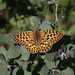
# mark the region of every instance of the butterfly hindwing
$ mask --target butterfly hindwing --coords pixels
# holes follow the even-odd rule
[[[31,53],[37,53],[38,52],[37,47],[35,43],[33,31],[27,31],[16,35],[14,38],[14,40],[23,46],[25,46],[27,50]]]

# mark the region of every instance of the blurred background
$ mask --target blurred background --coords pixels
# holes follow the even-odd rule
[[[33,16],[37,16],[38,17],[36,13],[37,13],[35,8],[34,1],[35,1],[37,7],[38,13],[40,17],[42,23],[45,19],[47,15],[47,17],[47,19],[45,20],[52,22],[53,25],[55,21],[55,9],[56,7],[54,3],[52,3],[52,0],[0,0],[0,39],[2,35],[9,33],[18,33],[29,30],[33,30],[32,26],[33,22],[32,24],[32,18]],[[62,9],[63,12],[62,16],[64,16],[64,18],[60,20],[60,21],[56,23],[56,27],[55,28],[59,30],[64,30],[65,34],[70,35],[72,39],[72,43],[75,44],[75,0],[59,0],[58,15],[59,15]],[[5,44],[0,40],[0,46]],[[47,14],[48,7],[49,5],[49,8],[48,17]]]

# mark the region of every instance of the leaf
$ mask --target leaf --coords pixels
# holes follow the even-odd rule
[[[16,17],[19,21],[20,20],[25,17],[23,16],[25,15],[20,15],[17,13],[16,12]]]
[[[27,49],[23,46],[20,47],[20,52],[22,56],[21,56],[20,60],[25,60],[25,61],[29,59],[30,55],[30,52],[26,50]]]
[[[70,0],[59,0],[59,5],[61,5],[63,7],[68,5],[69,1]]]
[[[24,75],[32,75],[31,72],[25,71],[24,70]]]
[[[20,67],[21,65],[24,72],[27,68],[27,62],[26,61],[15,60],[19,65]]]
[[[5,43],[11,45],[15,43],[14,39],[13,38],[14,34],[12,33],[8,33],[10,34],[6,34],[1,37],[4,42]]]
[[[49,69],[54,68],[56,68],[56,66],[54,62],[50,61],[49,61],[45,59],[44,61]]]
[[[20,46],[16,45],[18,46],[14,46],[10,48],[9,49],[7,52],[7,56],[9,59],[18,57],[20,54]]]
[[[48,0],[39,0],[39,2],[43,2]]]
[[[46,59],[50,61],[54,60],[54,58],[57,53],[58,52],[55,52],[51,53],[46,53]]]
[[[71,32],[75,32],[75,24],[71,26],[69,30]]]
[[[48,1],[48,4],[54,4],[54,1]]]
[[[5,47],[1,46],[0,49],[0,54],[3,54],[6,60],[7,60],[6,50]]]
[[[1,2],[0,0],[0,11],[6,9],[6,2]]]
[[[74,75],[74,74],[73,70],[69,67],[65,70],[63,70],[61,75]]]
[[[3,56],[3,55],[0,54],[0,74],[3,75],[10,75],[10,72],[6,69],[9,69],[7,67],[8,63],[6,62]]]
[[[17,75],[17,70],[18,72],[19,68],[15,68],[12,73],[12,75]]]
[[[15,17],[12,17],[9,21],[11,25],[13,25],[17,22],[15,22]]]
[[[37,7],[41,8],[42,6],[42,5],[39,0],[34,0],[36,5],[37,5]]]
[[[49,75],[57,75],[52,71],[50,71]]]
[[[56,52],[58,53],[54,56],[55,60],[56,60],[60,57],[61,57],[59,52]]]
[[[75,45],[74,45],[70,43],[67,45],[65,46],[67,46],[67,50],[71,50],[75,49]]]
[[[48,75],[49,71],[49,67],[48,69],[47,65],[45,65],[41,68],[40,75]]]
[[[41,23],[39,18],[34,16],[32,17],[31,18],[31,25],[36,28],[37,27],[39,27],[37,26],[41,24]]]
[[[51,22],[48,21],[44,21],[42,23],[40,26],[39,29],[42,29],[45,30],[45,29],[47,30],[48,28],[49,30],[52,29],[52,26],[54,26],[51,24]],[[51,26],[52,25],[52,26]]]
[[[41,58],[44,59],[46,58],[46,55],[42,55]]]
[[[21,29],[24,25],[24,20],[19,20],[19,22],[18,20],[16,24],[19,29]]]
[[[60,61],[58,61],[60,60],[56,61],[56,66],[58,66]]]
[[[66,54],[70,56],[72,58],[74,58],[75,56],[75,45],[71,44],[66,45],[67,47],[67,49]]]

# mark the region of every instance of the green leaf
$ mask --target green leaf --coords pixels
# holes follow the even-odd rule
[[[15,22],[15,17],[12,17],[9,21],[11,25],[13,25],[17,22]]]
[[[1,64],[4,66],[6,66],[6,68],[8,64],[5,60],[5,59],[1,53],[0,55],[0,64]],[[5,65],[3,65],[3,64],[4,64]],[[0,65],[0,66],[1,66],[2,65]]]
[[[49,75],[57,75],[52,71],[50,71]]]
[[[20,15],[17,13],[16,12],[16,17],[19,21],[20,20],[25,17],[23,16],[25,15]]]
[[[44,59],[46,58],[46,55],[42,55],[41,58]]]
[[[67,46],[67,50],[71,50],[75,49],[75,45],[74,45],[70,43],[67,45],[65,46]],[[71,47],[71,48],[70,49],[70,47]]]
[[[7,52],[7,56],[9,59],[18,57],[20,54],[20,46],[16,45],[18,46],[14,46],[10,48],[9,49]]]
[[[26,61],[14,60],[21,66],[22,66],[23,71],[25,71],[27,68],[27,62]]]
[[[36,7],[40,7],[38,8],[42,7],[42,5],[39,0],[34,0],[36,5],[38,6]]]
[[[21,29],[24,25],[24,20],[19,20],[19,22],[18,20],[16,24],[19,29]]]
[[[59,5],[63,7],[68,5],[69,1],[70,0],[59,0]]]
[[[9,69],[7,67],[8,63],[6,62],[3,56],[3,55],[0,54],[0,74],[3,75],[10,75],[10,72],[6,69]]]
[[[54,62],[50,61],[49,61],[45,59],[44,61],[49,69],[54,68],[56,68],[56,66]]]
[[[54,1],[48,1],[48,4],[54,4]]]
[[[6,34],[2,36],[2,41],[3,39],[4,43],[11,45],[15,43],[15,42],[13,38],[14,34],[12,33],[8,33],[10,34]]]
[[[1,2],[0,0],[0,10],[2,10],[6,9],[6,2]]]
[[[58,51],[54,57],[56,60],[60,57],[62,57],[60,55],[60,51],[59,53]]]
[[[39,29],[46,30],[49,29],[49,30],[52,29],[52,27],[53,25],[51,24],[51,22],[48,21],[43,21],[42,24],[40,25]],[[52,25],[52,26],[51,26]]]
[[[17,75],[17,70],[18,72],[19,68],[15,68],[13,71],[12,75]]]
[[[58,66],[58,65],[60,61],[58,61],[60,60],[56,61],[56,66]]]
[[[71,32],[75,32],[75,24],[71,26],[69,30]]]
[[[54,60],[54,58],[57,53],[58,52],[55,52],[51,53],[46,53],[46,59],[50,61]]]
[[[27,71],[24,71],[24,75],[32,75],[32,73]]]
[[[37,26],[41,24],[41,23],[39,18],[35,16],[31,17],[31,24],[34,28],[39,27]]]
[[[6,50],[5,47],[1,46],[0,49],[0,54],[3,54],[6,60],[7,60]]]
[[[48,0],[39,0],[39,2],[43,2]]]
[[[71,44],[69,44],[68,43],[67,48],[66,54],[70,56],[72,58],[74,58],[75,56],[75,45]]]
[[[27,49],[23,46],[20,47],[20,52],[22,56],[21,56],[20,60],[25,60],[25,61],[29,59],[30,55],[30,52],[26,50]]]
[[[63,70],[61,75],[74,75],[74,74],[73,70],[69,67],[65,70]]]
[[[48,69],[47,65],[44,65],[41,70],[40,73],[40,75],[48,75],[49,71],[49,67]]]

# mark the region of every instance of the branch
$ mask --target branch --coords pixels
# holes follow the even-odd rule
[[[7,10],[11,10],[11,7],[9,7],[3,11],[0,15],[0,16],[4,15],[7,11]]]
[[[39,19],[39,15],[38,12],[37,7],[34,0],[32,0],[34,4],[36,11],[36,13]]]
[[[58,6],[59,0],[58,0],[57,4],[55,0],[53,0],[55,4],[56,7],[55,18],[56,16],[55,20],[55,24],[54,25],[60,20],[65,17],[63,16],[61,16],[63,12],[62,9],[58,17],[57,12],[57,11],[59,4]]]

